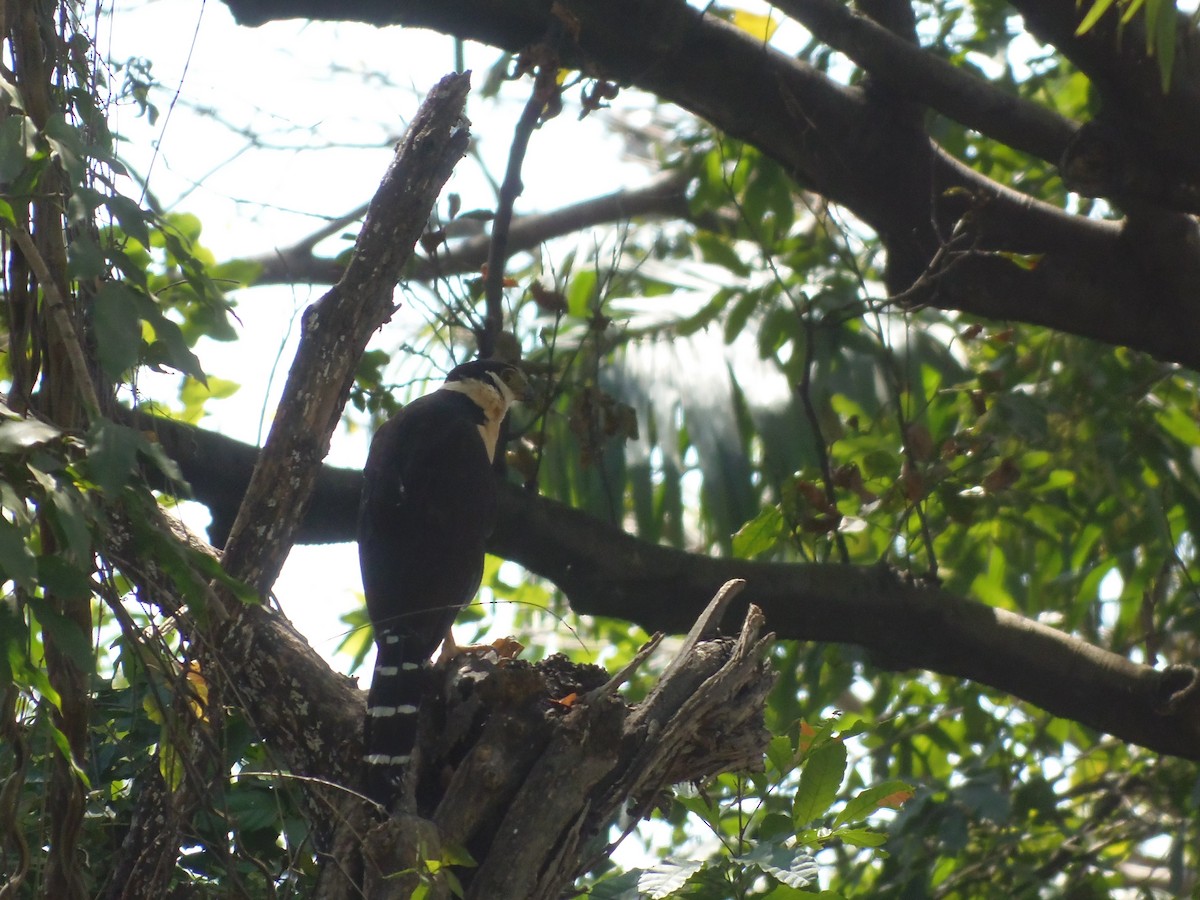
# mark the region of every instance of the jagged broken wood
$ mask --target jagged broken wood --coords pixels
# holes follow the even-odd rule
[[[405,814],[375,825],[364,837],[363,891],[368,899],[408,897],[422,876],[432,897],[449,895],[448,883],[433,876],[426,864],[448,848],[465,849],[478,864],[453,869],[468,898],[555,898],[609,853],[608,829],[619,820],[635,822],[649,814],[672,784],[700,780],[725,771],[760,769],[769,735],[763,724],[763,707],[774,678],[766,657],[774,635],[764,634],[762,613],[751,605],[736,638],[716,636],[716,623],[744,582],[727,583],[709,605],[648,697],[632,707],[616,693],[629,672],[613,677],[599,667],[575,665],[559,655],[535,664],[475,655],[461,656],[441,668],[437,689],[424,705],[415,791],[418,818]]]

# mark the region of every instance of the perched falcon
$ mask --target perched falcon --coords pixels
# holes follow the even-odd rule
[[[486,540],[493,529],[497,503],[494,464],[502,423],[512,403],[524,396],[527,381],[516,365],[492,360],[469,362],[452,369],[441,388],[410,403],[377,430],[365,465],[358,531],[359,554],[365,595],[377,647],[377,661],[368,697],[364,758],[368,796],[389,807],[415,743],[418,709],[429,659],[447,633],[458,612],[471,601],[482,580]]]

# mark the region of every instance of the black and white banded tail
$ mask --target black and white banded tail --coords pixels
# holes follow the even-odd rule
[[[430,664],[413,641],[390,629],[377,634],[377,659],[368,695],[364,739],[364,757],[366,792],[369,798],[389,809],[396,798],[406,768],[410,764],[417,737],[420,702],[427,682]]]

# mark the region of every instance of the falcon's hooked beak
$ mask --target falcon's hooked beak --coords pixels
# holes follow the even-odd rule
[[[505,370],[501,373],[488,373],[505,399],[509,403],[526,401],[532,399],[531,383],[522,371],[514,365],[513,367]]]

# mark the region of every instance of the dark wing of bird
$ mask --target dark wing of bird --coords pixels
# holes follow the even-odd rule
[[[379,802],[387,804],[415,742],[417,714],[427,662],[462,607],[471,600],[481,581],[486,541],[495,523],[497,486],[478,428],[483,412],[465,395],[444,390],[415,400],[376,432],[365,469],[359,524],[359,553],[368,611],[375,630],[377,661],[368,700],[366,747],[368,793]]]

